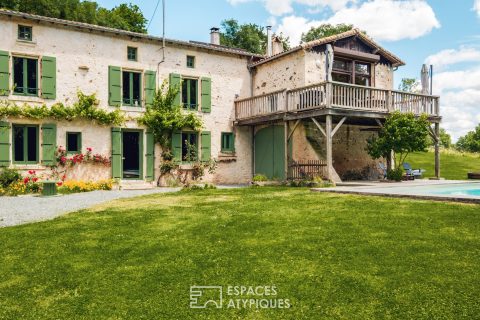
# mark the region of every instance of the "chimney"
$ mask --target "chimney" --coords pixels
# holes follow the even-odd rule
[[[272,56],[272,30],[271,32],[272,27],[270,26],[268,26],[266,27],[267,31],[267,56]]]
[[[280,53],[284,51],[283,44],[281,40],[278,36],[273,36],[272,43],[272,55],[275,55]]]
[[[220,30],[218,27],[214,27],[210,29],[210,36],[211,38],[210,43],[214,45],[220,45]]]

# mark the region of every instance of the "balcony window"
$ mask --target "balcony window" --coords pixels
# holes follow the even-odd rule
[[[123,87],[123,105],[126,106],[141,107],[141,74],[136,72],[123,71],[122,81]]]
[[[333,64],[332,77],[333,81],[365,86],[371,86],[371,65],[370,63],[353,60],[342,59],[340,58],[335,58]]]
[[[182,83],[181,92],[181,93],[183,108],[187,110],[197,110],[198,108],[198,80],[194,79],[183,79]]]
[[[17,95],[21,95],[38,96],[38,60],[34,59],[18,57],[13,57],[13,93]]]

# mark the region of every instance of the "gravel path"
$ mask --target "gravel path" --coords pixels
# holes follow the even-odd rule
[[[144,190],[104,191],[97,191],[60,196],[50,197],[27,196],[17,197],[0,197],[0,227],[4,227],[18,225],[27,223],[53,219],[66,213],[88,208],[101,203],[122,198],[127,198],[157,193],[173,192],[179,190],[179,188],[154,188],[156,189]]]

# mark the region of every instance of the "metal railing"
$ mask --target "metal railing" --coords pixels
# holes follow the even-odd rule
[[[426,114],[430,116],[440,116],[439,103],[439,96],[434,96],[382,89],[336,82],[323,82],[318,84],[303,87],[290,90],[283,90],[239,100],[235,101],[235,106],[236,120],[247,119],[262,116],[288,112],[299,112],[307,110],[323,108],[334,108],[347,109],[370,112],[390,113],[394,111],[407,112],[412,112],[418,115],[422,114]]]

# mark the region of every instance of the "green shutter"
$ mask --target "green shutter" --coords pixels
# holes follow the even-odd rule
[[[203,112],[210,113],[211,111],[211,104],[212,106],[211,97],[211,79],[209,78],[202,78],[201,81],[201,109]]]
[[[210,160],[211,158],[211,133],[208,131],[203,131],[201,134],[201,161],[205,162]]]
[[[111,165],[112,169],[112,178],[117,179],[121,179],[122,177],[122,135],[121,128],[112,128],[112,161]]]
[[[174,101],[174,105],[178,106],[181,104],[180,93],[181,77],[179,74],[171,73],[169,79],[169,83],[170,87],[178,87],[179,90],[176,96]]]
[[[156,72],[154,71],[146,71],[145,74],[145,101],[146,105],[152,105],[153,103],[156,91]]]
[[[172,148],[173,160],[176,162],[181,162],[182,160],[182,132],[180,131],[174,131],[172,135]]]
[[[7,122],[0,122],[0,167],[8,167],[10,164],[10,124]]]
[[[56,99],[56,58],[44,56],[43,58],[42,56],[41,73],[42,97],[46,99],[52,99],[52,100]]]
[[[152,131],[147,131],[146,134],[146,175],[145,177],[147,181],[154,181],[155,176],[154,178],[155,169],[154,165],[155,159],[154,155],[155,147],[154,135],[153,135]]]
[[[45,165],[55,165],[56,137],[56,124],[43,124],[42,127],[42,163]]]
[[[9,93],[9,53],[4,51],[0,51],[0,96],[3,95],[8,95]]]
[[[112,106],[117,106],[117,107],[121,106],[121,67],[109,66],[109,74],[108,78],[109,86],[109,105]]]

